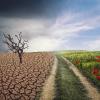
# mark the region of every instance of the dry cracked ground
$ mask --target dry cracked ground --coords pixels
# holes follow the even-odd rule
[[[8,54],[0,54],[0,100],[36,100],[36,99],[41,91],[46,79],[51,71],[54,60],[54,56],[50,53],[41,53],[37,52],[39,53],[25,53],[23,56],[23,63],[21,64],[19,64],[19,60],[16,54],[6,53]]]

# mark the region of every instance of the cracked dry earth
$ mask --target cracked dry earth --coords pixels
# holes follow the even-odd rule
[[[45,82],[45,81],[49,75],[52,68],[52,67],[54,60],[54,56],[50,53],[41,53],[37,52],[39,53],[25,53],[23,56],[23,63],[21,64],[19,64],[19,60],[17,56],[17,55],[9,53],[5,54],[0,54],[0,100],[36,100],[37,97],[40,93]]]

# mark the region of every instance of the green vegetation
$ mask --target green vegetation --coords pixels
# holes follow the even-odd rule
[[[55,79],[56,83],[56,95],[54,100],[91,100],[87,97],[86,93],[87,93],[85,89],[84,88],[84,87],[80,82],[79,80],[74,74],[68,67],[66,63],[62,58],[58,56],[58,67],[57,71],[56,80]]]
[[[97,60],[96,56],[100,56],[100,52],[96,51],[98,52],[91,52],[85,51],[87,52],[83,51],[84,52],[79,51],[81,52],[64,52],[62,55],[71,61],[75,66],[79,68],[82,73],[98,88],[99,91],[100,89],[100,79],[99,81],[93,73],[93,69],[95,68],[98,68],[100,72],[100,63],[100,62],[96,62],[96,58]],[[100,73],[98,74],[100,77]]]

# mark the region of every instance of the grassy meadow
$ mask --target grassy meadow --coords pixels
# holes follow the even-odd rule
[[[65,51],[63,52],[61,52],[60,55],[64,56],[66,58],[70,61],[84,74],[92,84],[94,84],[98,89],[99,91],[100,89],[100,59],[99,55],[100,57],[100,52],[98,51],[67,51],[69,52]]]

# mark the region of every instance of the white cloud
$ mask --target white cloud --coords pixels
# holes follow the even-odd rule
[[[37,51],[50,51],[57,50],[57,47],[58,49],[60,45],[61,47],[62,42],[60,39],[58,42],[58,40],[46,37],[38,37],[34,39],[32,39],[29,43],[29,47],[31,47],[27,50],[25,50],[30,52]]]
[[[100,39],[98,39],[96,40],[87,42],[87,44],[85,41],[85,45],[86,44],[88,49],[91,50],[100,50]]]
[[[26,51],[47,51],[61,49],[69,48],[73,48],[68,45],[71,39],[72,41],[73,37],[79,37],[81,32],[93,29],[99,26],[99,24],[100,16],[94,18],[84,19],[78,20],[78,19],[80,15],[78,14],[67,14],[65,13],[64,15],[60,16],[55,20],[49,19],[30,19],[4,19],[6,18],[2,19],[1,17],[0,22],[2,22],[2,26],[3,26],[0,30],[5,31],[3,32],[14,33],[23,32],[24,37],[27,39],[29,39],[29,50]],[[100,43],[99,39],[98,41],[95,41],[88,44],[89,48],[92,48],[92,44],[96,45],[93,47],[95,48],[99,48],[98,43]]]

